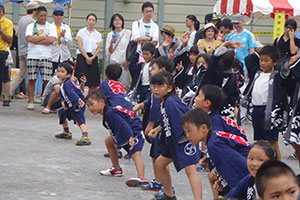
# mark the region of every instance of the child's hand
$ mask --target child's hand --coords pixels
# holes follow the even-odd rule
[[[198,50],[201,51],[203,51],[205,48],[205,46],[203,42],[198,42],[197,47],[198,45]]]
[[[223,191],[223,187],[219,181],[217,179],[214,183],[213,188],[219,192],[222,192]]]
[[[200,166],[203,166],[201,167],[206,168],[207,162],[207,157],[205,156],[202,158],[201,158],[199,162]]]
[[[293,63],[297,61],[300,57],[300,55],[294,55],[296,56],[292,56],[288,63],[288,66],[292,65]]]
[[[179,71],[182,69],[183,65],[182,66],[182,61],[180,61],[180,63],[176,66],[176,70]]]
[[[182,40],[181,38],[183,44],[187,44],[190,38],[190,33],[186,32],[188,33],[186,33],[182,36]]]
[[[149,131],[148,135],[149,137],[154,139],[155,138],[156,138],[158,134],[162,129],[162,128],[163,127],[160,126],[156,127],[156,128]]]
[[[135,144],[134,139],[134,137],[130,137],[129,140],[130,147],[129,150],[130,152],[132,150]]]
[[[81,109],[85,104],[85,102],[81,99],[78,100],[78,102]]]
[[[61,103],[63,108],[64,108],[66,111],[67,107],[65,103],[65,101],[62,101]]]
[[[84,75],[83,74],[80,78],[80,82],[83,84],[86,84],[87,80],[86,76]]]
[[[133,107],[133,113],[136,114],[138,110],[139,110],[144,108],[144,104],[142,103],[140,103],[136,105]]]

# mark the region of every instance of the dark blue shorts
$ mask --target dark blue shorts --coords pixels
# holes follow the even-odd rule
[[[163,147],[161,143],[160,144],[160,140],[158,137],[154,139],[152,139],[152,142],[150,150],[150,157],[154,158],[155,161],[161,154],[163,150]]]
[[[276,130],[266,130],[264,129],[265,123],[265,110],[266,106],[253,106],[252,120],[252,124],[254,131],[254,140],[261,140],[274,141],[278,141],[278,133],[279,131],[275,129]]]
[[[66,120],[67,118],[69,121],[73,120],[76,125],[77,122],[79,126],[83,124],[86,124],[85,119],[84,113],[84,109],[81,109],[77,112],[73,111],[75,110],[71,108],[66,110],[64,108],[60,108],[58,111],[58,113],[60,120],[60,124],[63,124]]]
[[[130,146],[129,142],[127,145],[121,147],[129,154],[130,158],[134,153],[139,152],[141,152],[144,144],[145,139],[143,138],[142,134],[139,135],[134,137],[135,144],[132,150],[130,151],[129,152]]]

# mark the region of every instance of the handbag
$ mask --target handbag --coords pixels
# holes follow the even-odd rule
[[[0,51],[0,61],[4,61],[8,58],[9,52],[7,51]]]
[[[137,50],[137,48],[138,42],[134,42],[132,39],[128,44],[128,45],[126,49],[126,60],[128,61],[132,60],[131,59],[135,54]],[[137,21],[138,23],[138,27],[140,27],[140,23],[141,22]]]

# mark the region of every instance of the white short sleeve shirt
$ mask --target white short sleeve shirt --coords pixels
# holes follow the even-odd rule
[[[90,53],[94,55],[95,52],[97,48],[98,44],[102,42],[102,38],[101,34],[97,31],[95,30],[90,34],[87,29],[86,27],[84,28],[79,30],[77,34],[77,37],[79,37],[82,39],[83,47],[83,49],[87,52],[85,53]],[[78,48],[76,54],[81,54],[81,53]]]

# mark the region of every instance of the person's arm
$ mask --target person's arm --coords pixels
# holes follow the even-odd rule
[[[250,48],[249,50],[249,54],[251,54],[255,52],[255,49],[254,48]]]
[[[98,43],[97,44],[97,48],[93,56],[89,58],[91,58],[91,60],[94,60],[96,58],[100,51],[101,47],[101,42],[100,42]]]
[[[141,36],[140,34],[140,30],[139,30],[141,25],[139,21],[134,21],[132,25],[132,36],[131,40],[133,40],[135,42],[150,41],[153,39],[150,37]]]
[[[293,55],[297,54],[297,53],[299,49],[296,45],[295,42],[295,33],[292,29],[288,34],[289,34],[290,42],[290,49],[291,55]]]
[[[13,33],[13,28],[14,27],[10,26],[5,30],[2,29],[0,24],[0,35],[2,39],[6,42],[10,44],[11,42],[12,44],[13,37],[12,39]]]
[[[70,29],[69,27],[65,25],[65,29],[64,33],[61,34],[61,41],[65,43],[66,45],[70,45],[72,42],[73,41]]]
[[[77,36],[78,42],[78,48],[81,54],[87,59],[89,58],[89,57],[83,47],[83,39],[79,36]]]
[[[35,44],[44,45],[50,45],[54,43],[56,39],[55,37],[51,36],[39,36],[37,37],[42,37],[42,40],[39,42]]]

